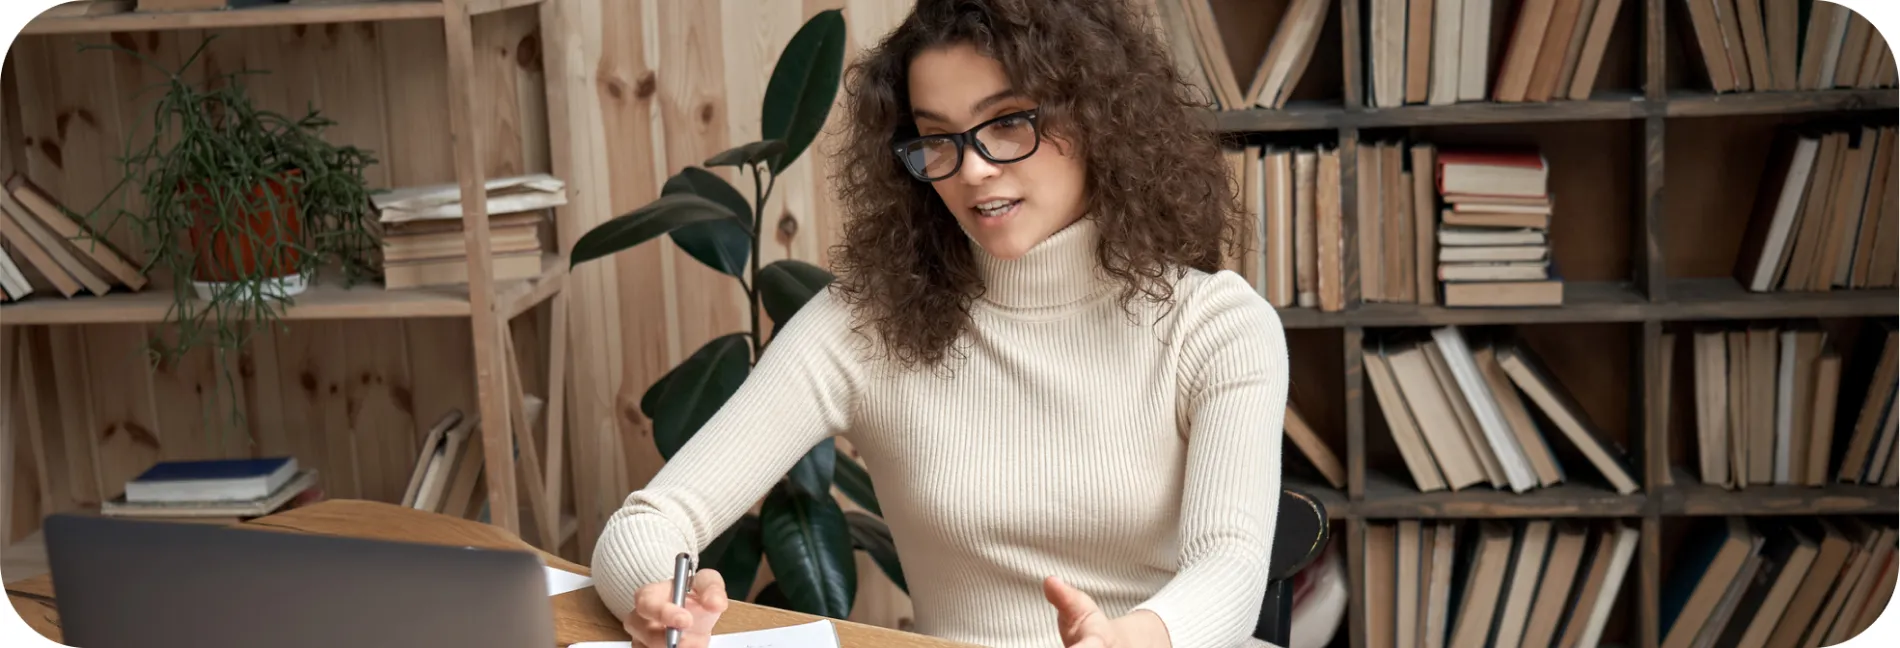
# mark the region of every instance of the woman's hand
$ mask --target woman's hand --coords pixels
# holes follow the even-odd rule
[[[695,573],[683,606],[672,604],[673,581],[669,580],[649,584],[636,591],[634,611],[622,622],[635,647],[666,648],[666,631],[671,628],[682,629],[678,648],[707,648],[715,624],[729,605],[723,577],[715,570],[702,568]]]
[[[1171,640],[1161,619],[1152,613],[1144,610],[1136,611],[1125,616],[1112,619],[1103,614],[1091,597],[1054,577],[1049,577],[1044,581],[1045,597],[1056,609],[1058,630],[1065,648],[1171,648]]]

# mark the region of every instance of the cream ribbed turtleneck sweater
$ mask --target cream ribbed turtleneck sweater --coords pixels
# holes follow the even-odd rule
[[[1288,387],[1287,351],[1278,315],[1237,274],[1189,271],[1176,282],[1173,308],[1137,302],[1140,318],[1128,317],[1096,262],[1097,225],[1086,218],[1054,234],[1021,258],[1003,261],[973,246],[987,290],[973,307],[973,326],[961,340],[963,356],[938,369],[903,370],[866,351],[866,338],[852,334],[850,309],[828,293],[819,294],[780,332],[743,386],[646,487],[630,495],[604,528],[591,566],[598,592],[609,609],[624,618],[640,585],[670,579],[674,554],[699,551],[753,505],[815,444],[835,434],[856,447],[870,473],[907,577],[918,633],[1000,648],[1060,647],[1055,618],[1040,583],[1053,574],[1090,595],[1111,618],[1144,608],[1164,619],[1176,648],[1249,646],[1264,590],[1280,487],[1282,422]]]

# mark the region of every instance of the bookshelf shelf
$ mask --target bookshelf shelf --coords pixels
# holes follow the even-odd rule
[[[371,22],[444,18],[446,5],[438,0],[386,0],[365,2],[307,5],[284,4],[229,10],[152,13],[135,11],[82,17],[41,17],[29,22],[22,31],[22,35],[65,34],[193,29],[241,28],[352,22]]]
[[[1350,517],[1361,519],[1467,518],[1473,519],[1582,517],[1589,518],[1639,517],[1644,514],[1647,498],[1641,494],[1624,496],[1606,488],[1583,484],[1563,484],[1516,493],[1487,486],[1476,486],[1457,491],[1420,492],[1386,475],[1374,474],[1367,476],[1367,489],[1364,499],[1351,502]]]
[[[1299,491],[1312,496],[1325,508],[1329,517],[1334,520],[1347,519],[1352,515],[1352,506],[1346,494],[1321,481],[1290,476],[1283,479],[1283,487]]]
[[[1411,327],[1453,325],[1642,321],[1651,305],[1632,285],[1622,282],[1573,282],[1565,285],[1565,304],[1560,307],[1487,308],[1451,308],[1398,303],[1363,303],[1343,311],[1327,313],[1314,309],[1284,309],[1280,315],[1287,328],[1333,328],[1347,326],[1368,328]]]
[[[327,277],[294,298],[295,305],[285,309],[281,320],[327,320],[405,318],[468,317],[471,313],[467,285],[388,290],[375,283],[362,283],[346,288],[340,277]],[[169,321],[175,298],[170,288],[148,288],[139,292],[108,293],[100,296],[77,295],[69,299],[53,296],[39,296],[0,306],[0,322],[9,325],[58,325],[128,323],[159,323]],[[518,313],[533,307],[557,289],[565,273],[564,259],[557,255],[543,255],[543,272],[538,278],[497,283],[497,304],[507,306],[503,313]]]
[[[1451,325],[1501,325],[1667,321],[1820,318],[1890,316],[1900,313],[1900,291],[1885,289],[1755,293],[1744,290],[1731,278],[1674,279],[1664,283],[1665,300],[1649,301],[1632,284],[1621,282],[1578,282],[1565,285],[1566,303],[1560,307],[1493,308],[1452,308],[1395,303],[1363,303],[1343,311],[1325,312],[1310,308],[1285,308],[1279,314],[1286,329],[1429,327]]]
[[[1590,100],[1506,103],[1474,102],[1440,105],[1410,105],[1394,108],[1357,108],[1322,102],[1293,102],[1283,110],[1250,109],[1213,111],[1216,128],[1227,133],[1274,132],[1351,128],[1364,129],[1452,125],[1511,124],[1642,119],[1652,116],[1677,117],[1706,117],[1752,115],[1776,115],[1892,109],[1900,106],[1900,89],[1837,89],[1813,91],[1731,93],[1720,94],[1680,92],[1661,100],[1650,100],[1635,92],[1601,92]]]
[[[1900,292],[1890,289],[1841,290],[1822,292],[1748,292],[1732,278],[1710,278],[1706,279],[1672,279],[1665,284],[1666,301],[1658,302],[1652,308],[1659,320],[1705,320],[1783,318],[1825,318],[1891,316],[1900,311]]]
[[[376,22],[444,18],[447,6],[440,0],[360,0],[355,2],[342,1],[323,4],[280,4],[236,9],[172,12],[144,12],[132,11],[86,16],[36,18],[23,29],[22,34],[27,35],[263,27],[353,22]],[[538,4],[543,0],[469,0],[465,3],[470,15],[483,15]]]
[[[1733,490],[1702,484],[1679,472],[1673,486],[1662,490],[1660,500],[1661,514],[1671,516],[1745,516],[1894,514],[1900,510],[1900,490],[1890,487],[1849,484],[1830,484],[1819,487],[1778,485],[1774,486],[1762,485]]]
[[[1673,94],[1662,105],[1662,114],[1669,117],[1696,117],[1834,112],[1893,109],[1900,105],[1900,89],[1838,89],[1832,90],[1789,92],[1757,92],[1716,94],[1687,92]]]

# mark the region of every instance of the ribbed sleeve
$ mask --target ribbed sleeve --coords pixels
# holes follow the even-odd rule
[[[1282,425],[1288,386],[1288,352],[1277,314],[1236,275],[1225,271],[1211,278],[1199,296],[1206,299],[1187,315],[1181,341],[1184,371],[1189,381],[1187,447],[1179,532],[1179,573],[1158,592],[1136,608],[1154,611],[1167,624],[1174,648],[1227,648],[1247,640],[1256,624],[1266,583],[1280,491]]]
[[[631,494],[609,518],[595,547],[592,569],[597,591],[605,604],[618,618],[632,611],[634,593],[645,584],[672,579],[673,557],[682,552],[698,553],[766,493],[812,446],[847,429],[856,387],[855,347],[844,342],[849,328],[848,313],[822,290],[779,332],[745,382],[728,401],[662,469],[647,486]]]

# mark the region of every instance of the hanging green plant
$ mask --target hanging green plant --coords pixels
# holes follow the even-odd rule
[[[123,224],[136,234],[145,263],[140,272],[162,271],[170,276],[172,336],[152,340],[152,350],[167,361],[201,346],[211,346],[223,367],[224,354],[240,350],[260,326],[273,326],[306,286],[333,269],[342,272],[346,287],[376,276],[375,253],[379,249],[364,169],[377,161],[367,150],[327,142],[323,130],[335,124],[313,108],[297,119],[254,107],[243,83],[245,75],[267,73],[247,70],[214,76],[201,85],[188,81],[182,71],[191,69],[215,38],[209,37],[176,69],[165,68],[137,51],[110,44],[81,46],[81,50],[100,49],[131,57],[160,71],[164,80],[149,90],[159,91],[147,116],[150,136],[138,144],[128,140],[120,161],[124,174],[94,211],[96,216],[116,194],[119,204],[106,212],[105,230]],[[140,199],[134,206],[123,191],[136,190]]]

